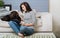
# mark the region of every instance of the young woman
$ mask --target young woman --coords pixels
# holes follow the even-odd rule
[[[34,33],[34,29],[35,19],[35,15],[31,8],[27,2],[23,2],[22,4],[21,2],[20,9],[22,13],[23,17],[21,17],[22,20],[20,24],[21,24],[20,27],[18,26],[16,22],[10,21],[9,23],[13,30],[20,36],[22,36],[22,38],[24,38],[25,35],[28,35],[26,36],[31,35]]]

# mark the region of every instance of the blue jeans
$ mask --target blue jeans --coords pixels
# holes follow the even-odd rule
[[[18,34],[18,33],[22,33],[22,34],[27,36],[33,34],[34,33],[34,29],[30,28],[29,28],[26,26],[22,26],[13,21],[9,21],[9,23],[8,23],[10,26],[14,31],[15,32]]]

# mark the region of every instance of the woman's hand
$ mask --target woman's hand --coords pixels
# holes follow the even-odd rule
[[[20,24],[25,25],[25,24],[22,20]]]

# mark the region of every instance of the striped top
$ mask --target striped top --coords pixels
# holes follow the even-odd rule
[[[35,24],[36,19],[34,11],[32,11],[25,13],[24,11],[22,15],[19,16],[23,17],[23,21],[28,24],[31,23]],[[29,26],[29,28],[33,28],[34,30],[34,24],[33,26]]]

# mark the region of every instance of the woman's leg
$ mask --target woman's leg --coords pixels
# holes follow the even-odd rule
[[[24,38],[23,34],[20,33],[20,27],[16,22],[12,21],[10,21],[9,24],[10,26],[16,33],[17,34],[23,38]]]
[[[17,23],[13,21],[11,21],[8,23],[10,26],[14,31],[14,32],[19,33],[20,31],[19,27],[20,28],[19,24],[18,26]]]
[[[34,33],[34,29],[30,28],[27,28],[25,33],[26,35],[27,36],[32,35]]]
[[[26,26],[21,26],[20,28],[20,32],[27,36],[30,35],[32,35],[34,33],[34,29],[30,28]]]

